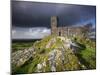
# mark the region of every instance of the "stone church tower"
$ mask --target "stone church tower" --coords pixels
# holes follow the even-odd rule
[[[60,36],[64,36],[64,29],[67,33],[66,28],[67,27],[58,27],[57,24],[58,20],[57,16],[52,16],[51,19],[51,34]]]
[[[56,16],[52,16],[51,19],[51,34],[55,34],[56,36],[57,32],[57,17]]]

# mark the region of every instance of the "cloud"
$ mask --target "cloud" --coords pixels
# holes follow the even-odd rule
[[[16,30],[12,30],[12,34],[13,36],[16,32]]]
[[[59,4],[51,3],[46,3],[32,2],[26,1],[28,2],[24,1],[13,1],[12,4],[12,23],[16,25],[16,26],[25,27],[39,27],[41,26],[50,27],[50,17],[53,16],[58,16],[59,20],[59,25],[76,25],[76,23],[78,23],[82,21],[86,21],[92,19],[90,18],[95,18],[96,14],[96,8],[95,6],[79,5],[65,4],[57,3]]]
[[[27,28],[21,28],[17,27],[17,28],[12,29],[12,39],[40,39],[51,34],[51,33],[50,29],[49,29],[45,27],[41,27]]]

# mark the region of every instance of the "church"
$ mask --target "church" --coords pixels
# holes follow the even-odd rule
[[[83,33],[89,32],[92,26],[91,24],[84,25],[76,26],[77,27],[73,26],[68,26],[70,25],[66,26],[61,25],[63,26],[62,27],[58,27],[58,21],[57,23],[58,19],[57,16],[52,16],[51,19],[51,35],[64,36],[83,36]]]

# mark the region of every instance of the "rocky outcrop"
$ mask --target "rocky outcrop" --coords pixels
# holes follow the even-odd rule
[[[81,62],[80,64],[79,61],[77,57],[75,55],[73,50],[78,50],[75,48],[74,47],[79,47],[78,46],[78,45],[73,42],[72,41],[72,40],[66,37],[61,37],[57,36],[55,37],[51,37],[48,41],[48,38],[44,40],[44,39],[35,43],[34,46],[34,48],[32,47],[28,49],[18,51],[14,53],[12,53],[12,63],[14,67],[18,67],[22,65],[28,60],[32,57],[34,56],[34,59],[32,59],[29,65],[28,67],[27,65],[27,70],[30,70],[28,71],[29,73],[32,72],[30,73],[37,72],[52,72],[50,71],[55,72],[59,71],[72,70],[76,70],[80,69]],[[75,46],[73,47],[72,47],[71,49],[71,46]]]
[[[22,65],[28,60],[32,57],[34,57],[32,56],[36,53],[35,52],[33,47],[28,48],[30,49],[20,50],[11,54],[12,59],[11,57],[12,68],[21,66]]]
[[[51,71],[56,71],[56,50],[54,50],[49,53],[49,58],[48,58],[51,69]]]
[[[35,72],[45,72],[46,62],[47,61],[43,61],[42,63],[37,64],[37,71]]]

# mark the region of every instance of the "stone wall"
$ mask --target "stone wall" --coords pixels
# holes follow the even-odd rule
[[[89,31],[89,29],[91,28],[91,25],[78,26],[78,27],[66,27],[66,26],[65,27],[57,27],[57,17],[56,16],[51,17],[51,34],[54,34],[59,36],[78,36],[79,35],[79,36],[82,36],[83,31],[85,33]],[[85,31],[85,32],[84,31]]]

